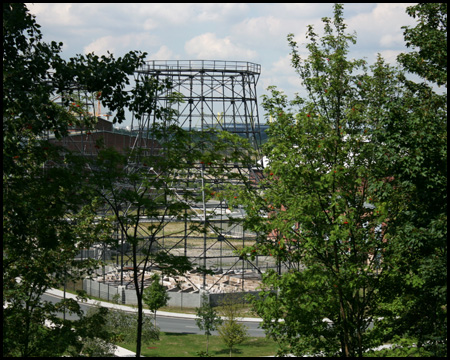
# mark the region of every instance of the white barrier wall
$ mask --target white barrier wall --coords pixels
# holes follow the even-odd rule
[[[114,296],[119,294],[119,303],[131,305],[137,305],[137,297],[134,289],[127,289],[123,286],[117,287],[105,284],[89,279],[83,279],[83,288],[89,295],[110,301],[112,301]],[[199,292],[193,293],[175,292],[169,291],[170,298],[167,305],[180,308],[194,308],[200,306],[201,297]],[[209,300],[212,306],[217,306],[226,294],[222,293],[218,294],[209,294]],[[239,293],[239,295],[243,297],[248,294],[258,294],[258,291],[250,291],[252,292]]]

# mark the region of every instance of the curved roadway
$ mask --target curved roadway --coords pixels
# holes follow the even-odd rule
[[[192,314],[183,314],[158,311],[156,312],[157,326],[164,332],[180,333],[201,334],[205,334],[197,326],[195,322],[196,315]],[[80,302],[82,310],[86,313],[88,309],[97,304],[99,304],[104,307],[132,312],[136,311],[136,310],[127,306],[119,305],[106,302],[101,302],[93,300],[88,300],[85,302]],[[262,319],[252,318],[243,318],[241,322],[245,324],[248,328],[248,332],[250,336],[259,337],[264,337],[265,335],[264,330],[259,328],[259,325]],[[62,290],[50,289],[42,297],[42,299],[50,302],[57,303],[63,298],[64,294]],[[66,319],[76,319],[76,316],[68,313],[66,313]],[[146,316],[154,316],[149,310],[143,310]],[[66,297],[76,299],[76,295],[66,293]],[[218,335],[218,331],[213,331],[212,335]],[[60,317],[63,317],[63,313],[59,313]]]

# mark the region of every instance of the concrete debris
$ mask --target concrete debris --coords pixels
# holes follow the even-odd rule
[[[140,279],[144,275],[144,284],[150,285],[152,275],[156,273],[162,277],[162,285],[166,287],[169,292],[195,293],[206,287],[210,293],[223,293],[247,291],[257,291],[261,284],[261,275],[251,270],[238,271],[236,270],[214,271],[214,275],[204,275],[199,272],[194,270],[179,276],[173,276],[161,275],[161,271],[156,269],[151,269],[151,271],[140,269],[138,276]],[[103,282],[113,286],[119,286],[121,282],[121,278],[120,269],[113,269],[104,275],[97,275],[96,280],[103,283]],[[133,271],[128,268],[123,268],[123,280],[124,284],[133,285]]]

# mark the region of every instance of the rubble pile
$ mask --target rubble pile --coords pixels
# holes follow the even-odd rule
[[[149,270],[139,269],[139,277],[144,276],[144,286],[150,285],[152,275],[156,273],[162,277],[162,284],[166,287],[168,292],[174,292],[195,293],[204,287],[204,280],[205,280],[205,287],[211,293],[226,293],[242,291],[256,291],[261,284],[261,275],[251,270],[246,270],[242,271],[234,270],[217,271],[214,275],[206,275],[205,279],[203,274],[194,270],[183,275],[171,277],[172,276],[162,275],[160,269],[156,268]],[[119,286],[121,283],[121,269],[111,267],[108,272],[104,274],[97,272],[96,280],[100,282],[114,286]],[[123,283],[128,288],[134,288],[133,273],[132,268],[128,267],[123,267]]]

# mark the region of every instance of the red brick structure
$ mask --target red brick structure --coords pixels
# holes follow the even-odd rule
[[[133,148],[138,148],[143,150],[149,154],[155,154],[160,147],[159,143],[151,139],[147,139],[132,133],[123,132],[113,129],[112,123],[99,117],[95,129],[90,130],[82,128],[76,128],[69,129],[69,135],[59,140],[54,138],[49,141],[56,145],[61,146],[73,152],[79,152],[88,156],[94,156],[98,154],[99,150],[103,147],[116,149],[119,153],[124,153]]]

